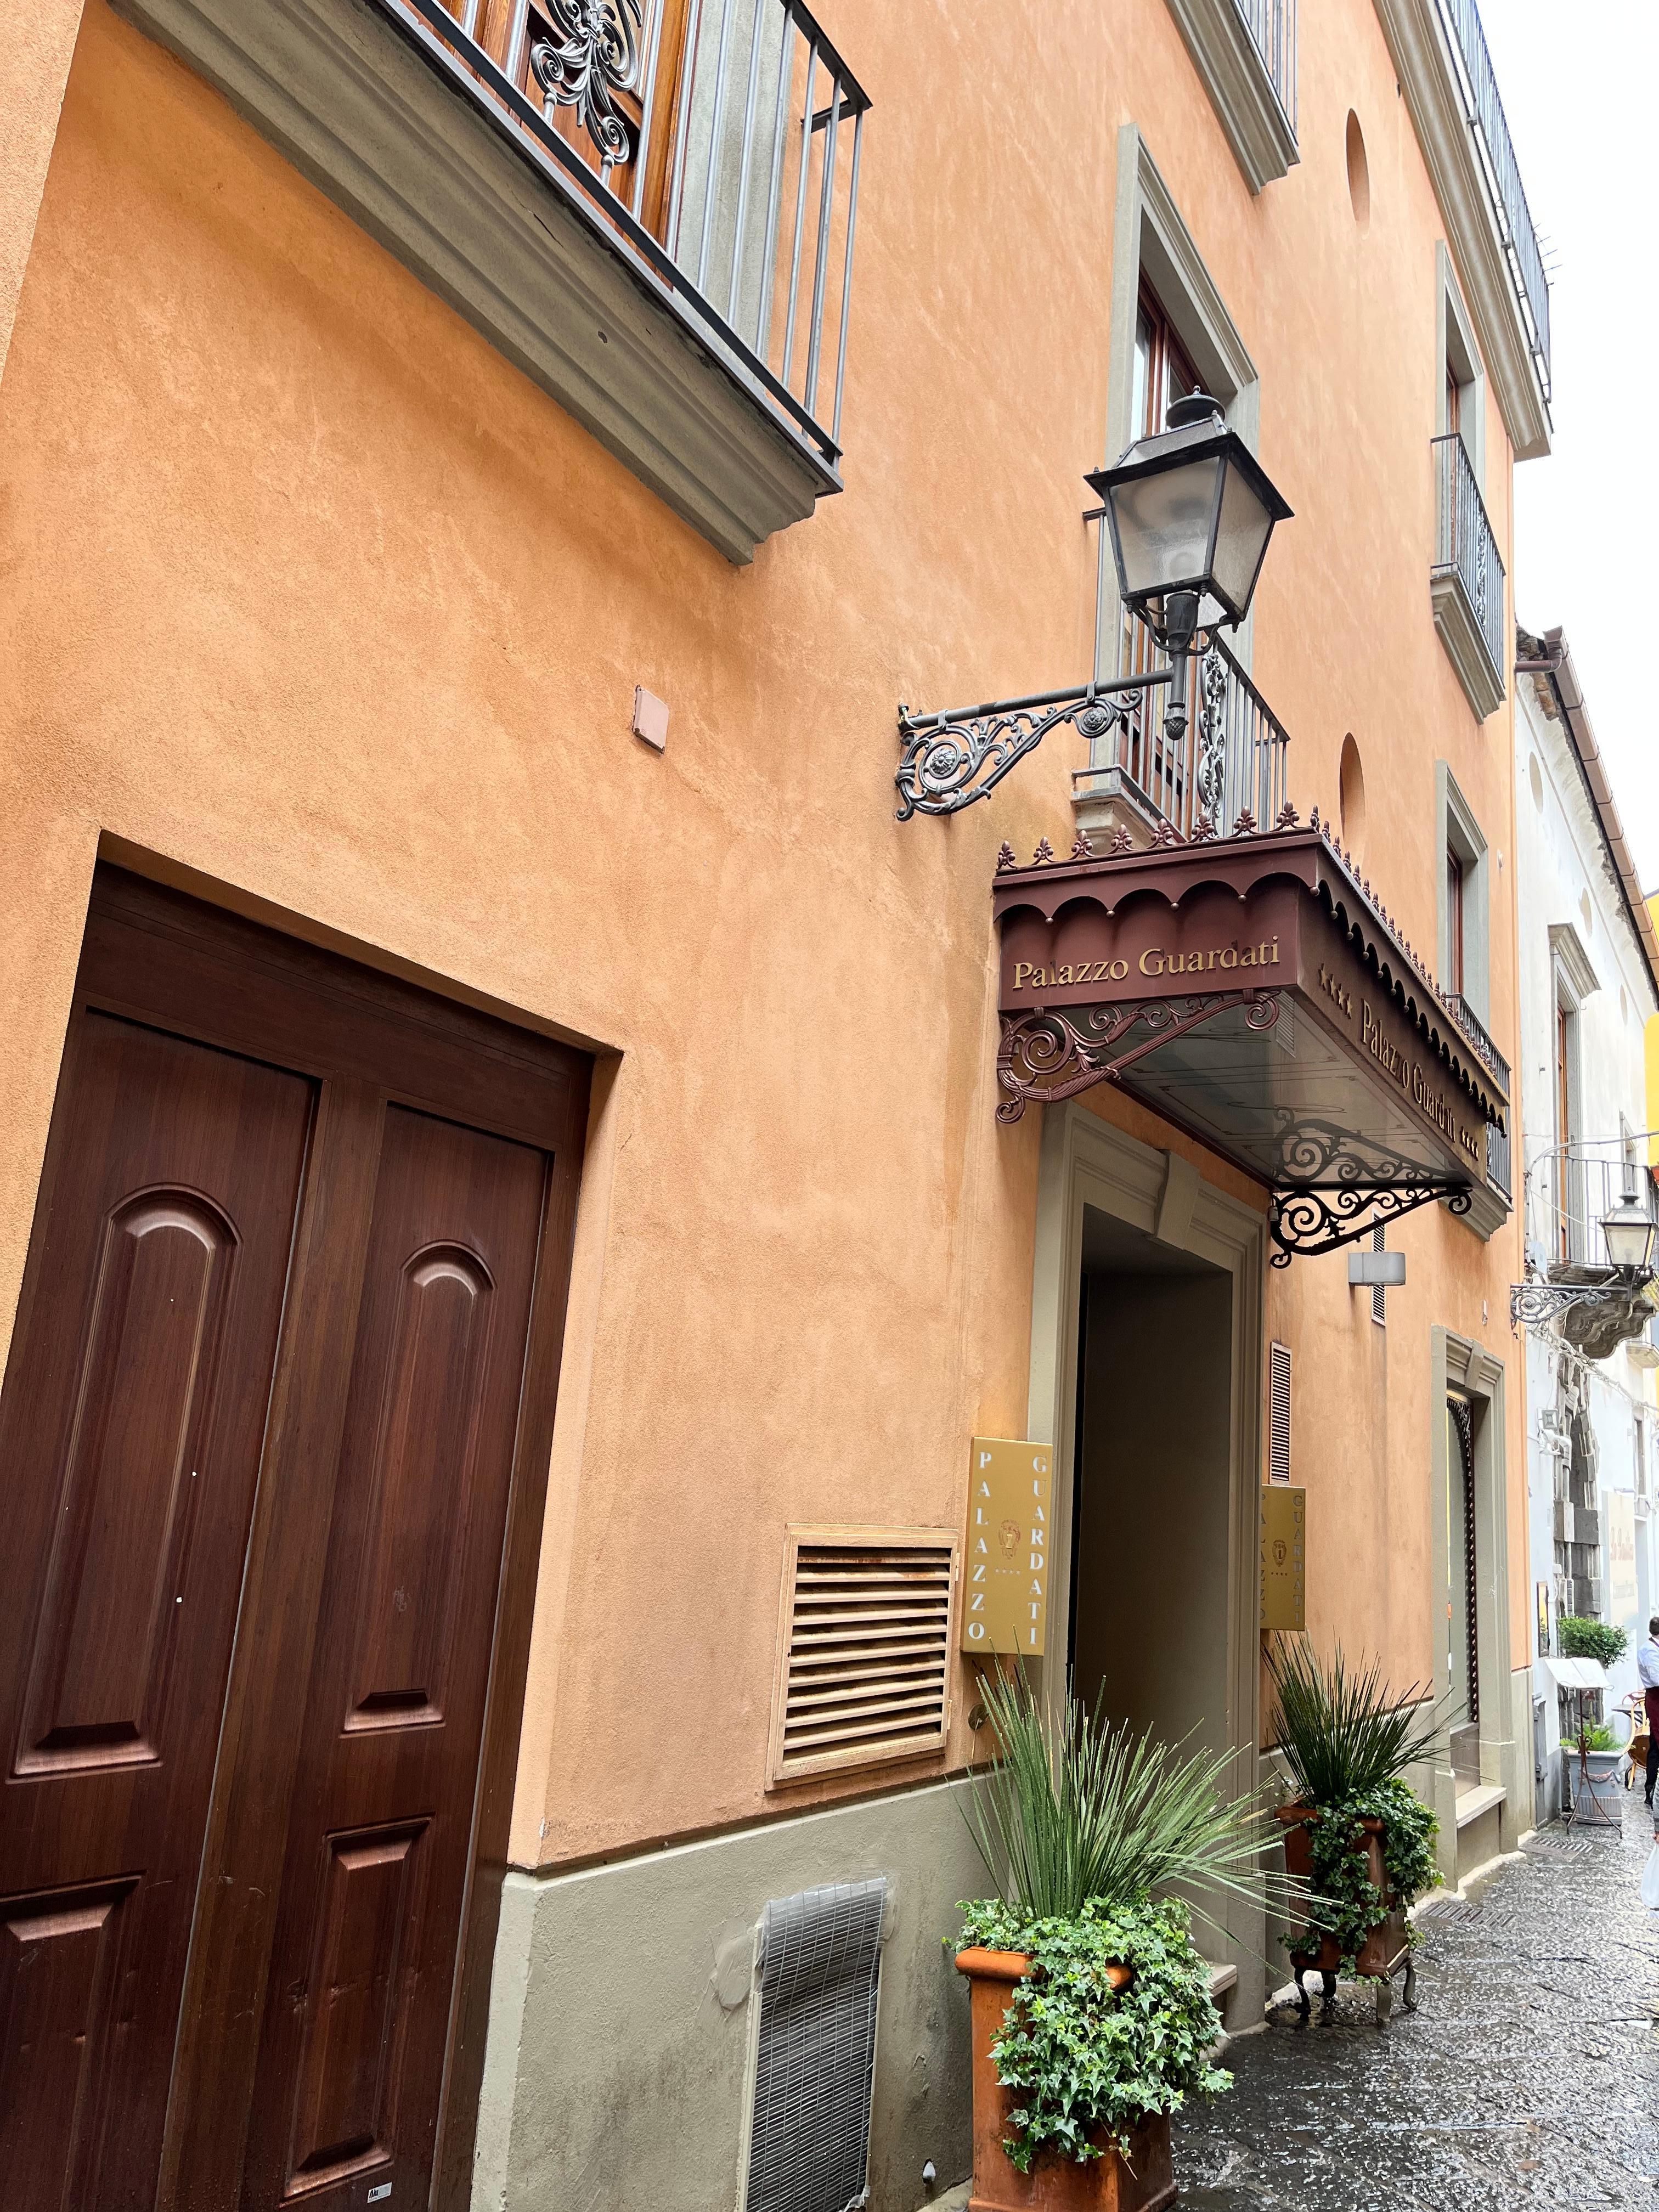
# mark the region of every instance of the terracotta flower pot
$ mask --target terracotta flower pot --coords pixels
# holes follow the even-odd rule
[[[1398,1960],[1407,1942],[1405,1910],[1396,1904],[1382,1859],[1382,1822],[1374,1817],[1361,1821],[1366,1838],[1368,1878],[1383,1897],[1389,1917],[1370,1932],[1358,1954],[1354,1971],[1363,1977],[1383,1977]],[[1284,1826],[1286,1872],[1312,1884],[1313,1865],[1310,1826],[1321,1817],[1316,1808],[1297,1804],[1277,1808],[1276,1816]],[[1324,1934],[1312,1948],[1291,1952],[1292,1960],[1304,1972],[1337,1972],[1341,1955],[1335,1936]]]
[[[1149,2115],[1133,2133],[1128,2161],[1104,2136],[1097,2137],[1103,2155],[1082,2165],[1050,2151],[1040,2152],[1029,2175],[1019,2172],[1003,2150],[1009,2112],[1018,2101],[1018,2094],[1003,2088],[991,2051],[1017,1985],[1030,1971],[1030,1960],[1023,1954],[969,1948],[957,1954],[956,1965],[970,1980],[973,2067],[974,2187],[967,2212],[1159,2212],[1176,2200],[1168,2115]],[[1109,1969],[1115,1990],[1125,1987],[1133,1977],[1127,1966]]]

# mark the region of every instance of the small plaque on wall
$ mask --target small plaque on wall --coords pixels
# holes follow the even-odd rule
[[[1261,1487],[1261,1629],[1300,1631],[1305,1627],[1305,1488],[1276,1483]]]
[[[1021,1654],[1030,1658],[1044,1655],[1049,1575],[1053,1456],[1051,1446],[1029,1442],[975,1437],[972,1442],[969,1519],[961,1637],[962,1650],[970,1654]]]

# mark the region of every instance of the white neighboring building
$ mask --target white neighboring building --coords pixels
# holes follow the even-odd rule
[[[1646,1131],[1644,1026],[1659,1008],[1659,950],[1564,637],[1557,629],[1538,639],[1520,632],[1516,694],[1516,850],[1523,1188],[1529,1278],[1571,1281],[1576,1270],[1605,1261],[1600,1219],[1628,1188],[1654,1212]],[[1555,1648],[1555,1623],[1562,1613],[1590,1613],[1627,1630],[1631,1653],[1611,1674],[1613,1703],[1637,1685],[1634,1651],[1659,1597],[1654,1550],[1659,1419],[1656,1416],[1654,1331],[1635,1315],[1576,1305],[1558,1324],[1528,1328],[1526,1373],[1538,1821],[1559,1809],[1562,1785],[1558,1697],[1539,1654]],[[1626,1334],[1603,1358],[1590,1355]],[[1448,850],[1449,883],[1459,855]]]

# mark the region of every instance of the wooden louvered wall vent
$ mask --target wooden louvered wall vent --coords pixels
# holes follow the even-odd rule
[[[795,1528],[789,1531],[785,1559],[777,1675],[774,1699],[769,1776],[775,1785],[815,1774],[921,1756],[943,1749],[947,1729],[957,1540],[950,1532],[935,1529]]]

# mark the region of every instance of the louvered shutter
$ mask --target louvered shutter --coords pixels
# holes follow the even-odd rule
[[[802,1776],[921,1756],[944,1748],[947,1726],[957,1542],[951,1531],[882,1528],[799,1528],[790,1529],[786,1553],[769,1770],[774,1784]]]
[[[1269,1480],[1274,1483],[1287,1484],[1291,1481],[1291,1353],[1289,1346],[1274,1341],[1270,1347],[1269,1370]]]

